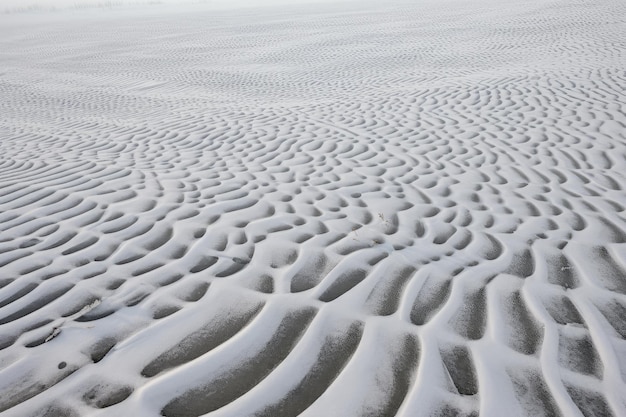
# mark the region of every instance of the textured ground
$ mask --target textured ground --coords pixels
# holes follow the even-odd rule
[[[614,0],[495,2],[467,2],[324,6],[221,12],[163,8],[0,16],[0,409],[8,416],[297,416],[626,416],[626,4]]]

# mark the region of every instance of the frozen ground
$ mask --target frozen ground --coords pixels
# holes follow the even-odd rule
[[[5,416],[298,416],[626,416],[626,4],[621,0],[563,1],[448,1],[302,6],[221,12],[165,7],[0,15],[0,408]]]

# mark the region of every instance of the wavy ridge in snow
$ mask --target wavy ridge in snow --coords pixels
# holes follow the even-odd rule
[[[4,415],[273,416],[625,415],[626,339],[626,221],[624,217],[626,157],[624,6],[621,2],[512,2],[505,5],[483,1],[480,6],[461,2],[361,7],[346,5],[239,13],[120,14],[16,17],[1,24],[0,131],[0,407]]]

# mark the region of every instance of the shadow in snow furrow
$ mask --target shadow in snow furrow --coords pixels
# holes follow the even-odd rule
[[[597,271],[594,277],[596,279],[607,289],[622,294],[626,294],[626,270],[615,261],[607,248],[603,246],[592,248],[591,255],[588,259],[594,268],[594,272]]]
[[[347,292],[362,281],[367,275],[367,271],[362,269],[354,269],[341,273],[325,291],[319,298],[322,302],[331,302]]]
[[[512,381],[515,394],[526,415],[532,416],[551,417],[559,417],[563,415],[551,394],[540,372],[529,368],[516,368],[514,369],[508,369],[507,372]]]
[[[416,269],[412,266],[402,266],[404,267],[392,269],[384,279],[379,280],[375,287],[373,288],[366,301],[366,307],[372,314],[385,316],[395,313],[399,305],[402,295],[402,291],[407,283],[415,273]]]
[[[605,302],[597,304],[596,306],[614,330],[622,339],[626,340],[626,320],[624,319],[626,316],[626,303],[623,302],[617,299],[612,299]]]
[[[439,277],[430,276],[427,280],[418,294],[413,304],[410,315],[410,319],[413,324],[422,325],[429,321],[443,306],[446,302],[450,294],[452,283],[451,279],[446,279]]]
[[[485,289],[484,287],[474,291],[466,292],[462,305],[451,320],[451,324],[457,333],[466,339],[475,340],[481,339],[486,329],[486,316],[487,318]]]
[[[99,239],[97,237],[93,236],[89,237],[81,242],[67,249],[62,252],[62,255],[66,256],[82,250],[87,248],[91,246],[96,243]]]
[[[391,417],[396,416],[399,409],[408,393],[418,368],[419,356],[419,344],[417,339],[414,335],[408,334],[401,338],[397,348],[393,349],[391,369],[393,373],[392,383],[386,391],[386,397],[372,416],[381,417]]]
[[[560,286],[566,289],[572,289],[577,288],[580,284],[578,274],[565,255],[559,253],[548,257],[546,261],[547,271],[547,279],[549,283]]]
[[[191,361],[203,355],[228,340],[240,331],[261,311],[264,304],[260,303],[242,311],[232,311],[226,319],[219,319],[195,331],[181,340],[177,346],[163,353],[149,363],[141,372],[144,377],[152,377],[164,371]]]
[[[202,256],[193,267],[189,268],[191,273],[196,273],[201,272],[215,264],[219,260],[218,257],[214,256]]]
[[[322,253],[321,253],[308,256],[300,268],[294,275],[291,281],[291,292],[294,293],[308,290],[316,286],[324,277],[326,272],[328,272],[328,258]]]
[[[199,416],[218,409],[233,401],[241,396],[259,383],[279,365],[291,351],[308,327],[317,311],[313,308],[307,308],[297,311],[289,312],[282,320],[276,332],[271,339],[255,356],[244,359],[234,367],[216,375],[212,375],[210,380],[204,385],[193,388],[185,392],[171,401],[161,410],[161,414],[166,417],[178,417]]]
[[[524,354],[531,355],[537,352],[542,342],[543,336],[541,327],[536,321],[526,307],[523,297],[519,290],[512,293],[505,301],[506,320],[511,329],[508,342],[510,347],[519,352]]]
[[[119,403],[127,399],[131,395],[134,390],[131,386],[118,384],[105,381],[99,381],[94,383],[92,387],[83,394],[82,399],[85,403],[95,408],[101,409],[109,407]]]
[[[448,349],[443,349],[441,353],[442,359],[457,393],[461,395],[468,396],[474,395],[478,393],[478,382],[476,377],[476,373],[471,354],[467,347],[459,345]]]
[[[579,312],[567,296],[563,295],[552,297],[552,298],[544,302],[546,310],[555,321],[559,324],[565,325],[571,323],[581,325],[586,328],[585,322]]]
[[[300,382],[284,397],[276,403],[268,406],[254,414],[254,417],[297,416],[312,404],[322,394],[341,372],[355,351],[361,339],[364,324],[358,322],[351,324],[347,330],[336,336],[327,336],[313,366]]]
[[[513,258],[509,266],[505,272],[519,277],[524,278],[528,277],[534,273],[535,269],[535,265],[531,250],[529,249],[524,249],[523,251],[514,254]]]
[[[590,335],[588,331],[582,331],[577,334],[565,334],[565,332],[560,332],[559,339],[559,364],[563,367],[577,373],[587,375],[592,375],[600,379],[603,377],[603,365]]]
[[[34,283],[28,283],[20,288],[15,292],[9,296],[5,298],[0,301],[0,308],[5,306],[17,300],[34,290],[38,285]],[[6,293],[6,290],[2,291]]]
[[[568,393],[573,401],[585,417],[614,417],[615,415],[603,395],[599,392],[576,386],[572,384],[565,383],[565,386]]]
[[[53,238],[49,239],[46,246],[40,249],[42,251],[53,249],[57,248],[67,243],[76,236],[78,235],[78,232],[73,231],[69,232],[62,232],[58,234]]]
[[[429,417],[479,417],[479,413],[476,411],[470,411],[463,409],[458,408],[450,404],[444,404],[441,404],[441,408],[438,409],[429,414]]]
[[[26,306],[11,314],[5,317],[0,319],[0,324],[5,324],[16,320],[26,316],[29,314],[34,312],[57,299],[69,291],[74,286],[73,284],[61,287],[42,296],[32,301]]]
[[[0,259],[0,268],[10,264],[11,263],[34,254],[34,252],[30,251],[19,251],[17,254],[12,252],[10,256],[2,257]]]
[[[81,416],[80,412],[59,403],[53,403],[45,406],[37,411],[34,415],[44,417],[79,417]]]
[[[13,385],[10,389],[3,390],[0,394],[0,412],[5,411],[40,394],[75,372],[79,368],[73,365],[69,365],[43,378],[33,378],[32,375],[24,375],[22,381]]]

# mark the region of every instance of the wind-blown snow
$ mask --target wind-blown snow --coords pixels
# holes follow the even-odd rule
[[[7,416],[338,416],[626,416],[626,27],[623,1],[445,1],[416,3],[317,5],[234,11],[163,7],[0,16],[0,410]]]

